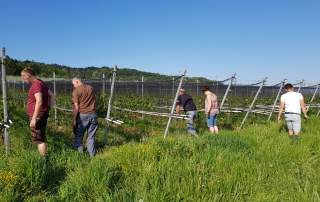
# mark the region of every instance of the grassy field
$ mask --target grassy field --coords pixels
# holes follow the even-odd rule
[[[48,131],[49,157],[46,163],[38,155],[35,147],[31,142],[27,126],[26,118],[23,111],[13,111],[15,119],[15,126],[10,130],[11,138],[11,153],[7,158],[2,150],[0,154],[0,201],[320,201],[320,119],[313,117],[305,122],[300,140],[293,143],[287,136],[282,124],[271,123],[251,125],[240,131],[223,130],[217,137],[202,131],[199,138],[192,138],[182,132],[177,132],[164,140],[160,134],[143,138],[126,136],[126,132],[118,133],[115,129],[109,137],[108,145],[103,145],[103,137],[104,133],[101,128],[97,135],[99,152],[95,158],[91,159],[86,155],[77,153],[72,147],[72,140],[71,131],[65,127],[54,128],[51,123]]]

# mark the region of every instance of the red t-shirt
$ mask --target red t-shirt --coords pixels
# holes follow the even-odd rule
[[[36,101],[35,96],[35,94],[41,92],[42,94],[42,104],[38,116],[40,117],[45,114],[48,113],[50,104],[50,99],[48,91],[49,90],[47,86],[42,80],[36,79],[32,84],[30,88],[28,93],[27,108],[27,112],[29,117],[32,118],[35,108]]]

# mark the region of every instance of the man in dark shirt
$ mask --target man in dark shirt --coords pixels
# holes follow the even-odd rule
[[[48,119],[50,106],[54,105],[54,97],[52,93],[44,82],[36,77],[36,75],[33,70],[29,68],[26,68],[21,71],[21,77],[23,81],[31,85],[28,93],[27,106],[27,113],[29,117],[30,123],[29,125],[31,130],[32,139],[33,143],[37,145],[40,156],[45,156],[47,152],[46,138],[45,131],[46,133],[47,119]]]
[[[186,94],[184,89],[180,89],[179,96],[177,100],[176,107],[176,112],[178,113],[180,112],[180,108],[182,107],[187,115],[189,116],[189,118],[187,122],[187,132],[194,136],[197,136],[196,130],[194,127],[194,121],[196,117],[197,113],[196,105],[195,105],[191,96],[187,94]]]
[[[96,98],[94,90],[92,86],[85,84],[78,78],[74,78],[72,81],[74,88],[72,95],[73,109],[73,126],[75,129],[75,139],[74,143],[76,148],[81,152],[83,151],[83,136],[85,131],[88,130],[87,143],[87,150],[91,158],[96,154],[95,143],[95,135],[98,128],[98,123],[96,111]]]

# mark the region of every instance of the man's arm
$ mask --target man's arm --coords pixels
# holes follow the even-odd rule
[[[179,114],[180,112],[180,105],[178,104],[176,104],[176,113]]]
[[[73,103],[73,126],[76,126],[76,122],[79,111],[79,107],[78,103]]]
[[[42,93],[40,92],[36,93],[35,92],[35,96],[34,94],[36,100],[35,107],[35,109],[30,123],[30,127],[34,127],[36,126],[36,122],[41,108],[43,100],[42,99]]]
[[[305,118],[308,118],[307,114],[307,110],[305,104],[304,99],[301,99],[300,101],[300,105]]]
[[[279,111],[277,120],[280,121],[281,119],[281,118],[283,111],[285,103],[284,102],[280,102]]]

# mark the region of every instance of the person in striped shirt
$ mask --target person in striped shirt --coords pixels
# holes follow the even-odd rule
[[[217,116],[219,112],[219,107],[217,95],[210,91],[209,87],[205,86],[202,90],[205,96],[205,111],[207,123],[209,130],[212,134],[218,134],[219,130],[217,124]]]

